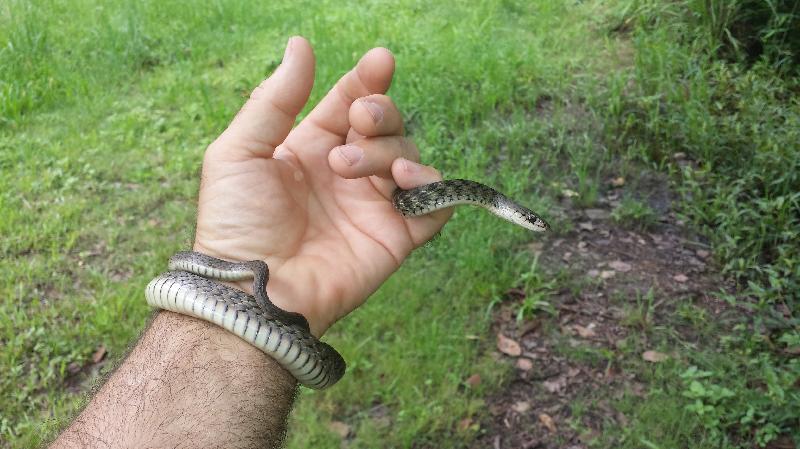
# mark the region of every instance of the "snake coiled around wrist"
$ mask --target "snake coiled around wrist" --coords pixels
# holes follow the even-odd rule
[[[181,251],[169,260],[169,271],[153,279],[145,288],[145,297],[151,306],[199,318],[217,324],[257,347],[273,358],[303,385],[315,389],[323,389],[336,383],[344,374],[346,367],[345,361],[335,349],[310,334],[307,320],[301,314],[285,311],[274,305],[267,296],[266,289],[269,273],[267,265],[262,261],[230,262],[195,252]],[[548,223],[534,212],[518,204],[492,188],[473,181],[457,179],[437,182],[406,190],[396,189],[391,200],[396,210],[406,217],[420,216],[459,204],[475,204],[485,208],[495,215],[530,230],[540,232],[550,229]],[[254,296],[215,281],[239,281],[253,278]]]

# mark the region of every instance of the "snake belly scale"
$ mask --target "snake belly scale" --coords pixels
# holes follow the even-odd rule
[[[303,385],[315,389],[322,389],[334,384],[343,376],[346,366],[344,359],[333,347],[319,340],[310,333],[307,321],[301,314],[284,311],[271,303],[265,291],[270,272],[263,261],[230,262],[194,252],[183,251],[170,258],[169,271],[153,279],[145,288],[145,297],[151,306],[191,316],[215,323],[257,347],[273,358]],[[395,209],[406,217],[423,215],[460,204],[473,204],[481,206],[498,216],[532,231],[542,232],[550,228],[547,222],[532,211],[518,204],[492,188],[473,181],[458,179],[436,182],[408,190],[396,189],[392,199]],[[254,296],[216,282],[245,280],[253,278]]]
[[[237,263],[224,261],[200,253],[183,251],[170,258],[169,266],[170,270],[152,280],[145,289],[145,297],[151,306],[191,316],[214,323],[228,330],[270,355],[302,384],[310,388],[321,389],[333,384],[343,376],[345,369],[345,362],[339,353],[329,345],[320,341],[309,332],[308,323],[302,315],[283,311],[269,301],[265,289],[268,273],[266,263],[259,261]],[[211,279],[230,281],[243,280],[253,277],[255,296],[216,282]]]

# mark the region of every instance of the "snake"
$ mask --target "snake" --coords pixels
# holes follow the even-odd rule
[[[224,328],[268,354],[297,379],[300,384],[313,389],[324,389],[338,382],[346,372],[346,362],[334,348],[312,335],[306,318],[301,314],[284,310],[272,304],[265,289],[269,278],[269,268],[264,261],[231,262],[192,251],[180,251],[170,258],[167,271],[151,280],[145,288],[145,298],[150,306],[206,320]],[[517,203],[491,187],[471,180],[453,179],[428,184],[410,189],[396,189],[391,197],[394,208],[405,217],[417,217],[457,205],[470,204],[481,206],[495,215],[532,231],[543,232],[550,228],[547,222],[533,211]],[[243,281],[253,279],[253,295],[216,281]]]

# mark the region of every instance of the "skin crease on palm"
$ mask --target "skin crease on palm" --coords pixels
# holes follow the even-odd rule
[[[409,253],[437,233],[453,212],[446,210],[421,217],[405,219],[392,207],[390,194],[398,187],[406,189],[441,180],[441,175],[433,168],[419,164],[419,150],[403,136],[402,116],[389,97],[382,95],[389,89],[394,69],[394,58],[388,50],[376,47],[365,54],[353,70],[344,75],[316,107],[293,129],[295,119],[306,103],[313,85],[315,60],[310,44],[301,37],[290,38],[281,66],[252,93],[249,100],[222,135],[210,145],[205,154],[199,198],[195,250],[230,261],[263,260],[269,265],[268,297],[279,307],[306,315],[314,335],[321,336],[330,325],[362,304],[399,266]],[[236,286],[252,293],[252,285],[242,281]]]

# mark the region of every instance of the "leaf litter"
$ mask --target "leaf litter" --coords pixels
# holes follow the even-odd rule
[[[640,300],[651,291],[657,299],[646,319],[655,320],[670,313],[653,313],[674,308],[674,300],[688,298],[716,315],[725,311],[727,305],[707,293],[728,287],[718,274],[705,263],[711,256],[707,250],[697,250],[686,243],[703,241],[702,236],[690,235],[670,210],[670,195],[665,182],[652,182],[659,191],[647,193],[657,199],[650,206],[667,218],[646,233],[622,228],[611,220],[610,213],[621,195],[617,190],[608,193],[591,209],[582,210],[573,207],[571,195],[562,197],[562,208],[577,228],[556,238],[535,241],[527,246],[531,257],[538,257],[548,276],[569,270],[581,289],[561,289],[549,299],[557,314],[552,317],[541,314],[529,320],[518,321],[516,312],[527,295],[522,286],[510,286],[504,302],[496,309],[492,329],[497,336],[498,361],[513,366],[505,387],[487,398],[484,413],[470,417],[470,428],[479,427],[481,431],[468,448],[556,448],[585,449],[603,434],[606,426],[625,426],[629,418],[615,409],[611,399],[631,395],[646,401],[648,385],[613,361],[570,357],[567,349],[604,351],[615,355],[624,353],[631,327],[623,322]],[[645,347],[638,353],[646,363],[662,363],[673,356]],[[633,185],[620,177],[612,185],[617,188]],[[582,414],[575,416],[574,407],[580,404]],[[580,278],[590,281],[578,284]]]

